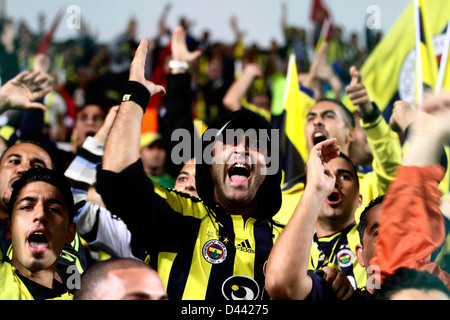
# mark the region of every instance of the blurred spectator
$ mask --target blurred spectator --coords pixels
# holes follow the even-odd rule
[[[149,178],[156,182],[163,187],[168,188],[173,188],[175,183],[175,179],[169,174],[165,171],[166,160],[167,161],[171,160],[167,158],[167,154],[163,144],[163,137],[161,134],[148,132],[141,135],[140,151],[140,155],[144,168],[144,170]]]
[[[347,53],[345,59],[345,64],[348,70],[349,67],[353,65],[358,69],[361,67],[366,56],[364,55],[366,54],[364,50],[361,46],[359,42],[358,33],[354,32],[350,34],[350,39],[348,43]]]
[[[10,18],[2,18],[0,21],[0,75],[1,83],[5,83],[11,79],[19,73],[19,65],[17,53],[17,45],[15,41],[15,36],[13,22]]]

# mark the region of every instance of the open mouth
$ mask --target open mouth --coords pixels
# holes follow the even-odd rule
[[[228,176],[231,182],[235,184],[241,184],[245,182],[250,178],[251,172],[251,168],[249,164],[245,163],[235,163],[229,168],[228,172]]]
[[[44,251],[45,251],[48,246],[48,240],[46,235],[41,231],[34,231],[29,235],[28,240],[29,245],[32,251],[36,253],[40,253]]]
[[[12,178],[11,178],[9,182],[9,186],[12,187],[12,186],[15,182],[21,178],[21,176],[16,176]]]
[[[315,130],[317,131],[314,131],[312,136],[313,140],[313,144],[315,145],[323,141],[324,141],[328,138],[327,134],[323,131],[319,130]]]
[[[88,131],[90,132],[86,132],[86,136],[89,137],[90,136],[91,137],[95,136],[96,132],[92,131]]]
[[[327,199],[327,203],[331,206],[336,206],[340,204],[342,200],[339,193],[337,192],[332,192]]]

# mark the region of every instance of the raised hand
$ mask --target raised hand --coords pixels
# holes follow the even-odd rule
[[[30,109],[39,109],[45,112],[46,108],[42,103],[34,101],[41,99],[53,89],[49,85],[39,91],[35,91],[47,81],[49,77],[48,74],[38,71],[33,72],[23,71],[3,85],[0,89],[0,111],[3,112],[9,109],[17,109],[21,110]]]
[[[118,112],[119,106],[114,106],[112,107],[111,107],[108,113],[102,126],[93,137],[96,140],[100,143],[105,144],[107,138],[109,134],[111,128],[114,122],[114,120]]]
[[[171,40],[172,59],[177,61],[181,61],[190,63],[201,55],[201,50],[189,51],[187,47],[186,40],[186,32],[182,26],[177,26],[173,32]]]
[[[346,300],[350,298],[354,291],[354,289],[351,284],[346,275],[341,271],[335,268],[331,267],[323,267],[322,269],[325,274],[325,280],[331,284],[334,291],[338,300]]]
[[[149,91],[151,96],[158,93],[163,94],[166,92],[164,87],[160,85],[157,85],[150,81],[145,78],[145,65],[148,48],[148,41],[144,38],[142,38],[138,47],[136,51],[132,62],[130,67],[130,71],[129,80],[138,82],[145,86]]]
[[[392,114],[390,118],[389,124],[392,130],[396,132],[400,132],[404,133],[407,127],[415,120],[417,113],[415,106],[410,104],[407,102],[399,100],[394,103],[393,106]]]
[[[425,94],[424,97],[422,108],[421,110],[436,117],[433,126],[430,128],[433,128],[438,136],[439,140],[444,144],[449,144],[450,142],[450,92],[446,91],[440,93],[437,95],[429,95]],[[422,114],[421,117],[425,117]]]
[[[312,186],[317,191],[323,192],[327,196],[331,193],[335,185],[336,178],[332,172],[325,170],[325,164],[339,155],[340,146],[336,145],[337,139],[333,137],[332,139],[328,139],[314,146],[310,153],[306,166],[307,174],[307,187]]]
[[[365,114],[370,114],[373,110],[373,106],[369,97],[365,86],[362,81],[361,75],[355,66],[351,66],[350,69],[351,80],[350,84],[346,88],[346,92],[353,104],[359,108],[360,113]]]

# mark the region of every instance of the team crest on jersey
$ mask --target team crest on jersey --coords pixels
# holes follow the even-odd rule
[[[337,257],[338,263],[340,267],[346,267],[351,266],[354,260],[354,255],[352,251],[348,249],[343,249],[338,252]]]
[[[219,264],[223,262],[226,258],[227,256],[227,249],[226,247],[221,241],[217,240],[208,240],[210,241],[206,242],[203,248],[202,252],[204,257],[209,263],[214,264]]]

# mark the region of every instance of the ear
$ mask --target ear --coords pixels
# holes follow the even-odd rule
[[[347,138],[347,142],[350,143],[356,140],[356,128],[352,127],[349,127],[348,130],[349,130]]]
[[[362,246],[361,244],[357,244],[355,248],[356,254],[357,259],[360,265],[364,268],[365,266],[363,259],[362,252],[363,251]]]
[[[65,244],[69,244],[74,240],[76,233],[76,224],[74,223],[70,223],[68,227],[67,232],[65,243]]]
[[[358,208],[361,207],[362,203],[363,196],[361,195],[363,194],[359,194],[358,197]]]

